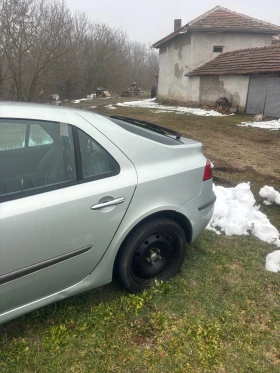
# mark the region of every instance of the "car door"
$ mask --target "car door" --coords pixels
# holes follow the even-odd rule
[[[63,123],[27,120],[29,127],[29,136],[36,130],[42,134],[45,130],[45,137],[50,141],[36,140],[36,136],[26,140],[30,146],[19,147],[23,130],[20,125],[26,124],[26,120],[16,119],[10,120],[0,119],[0,277],[0,314],[1,314],[61,291],[83,280],[95,267],[101,259],[121,222],[131,200],[137,183],[136,172],[133,165],[119,149],[83,119],[77,118],[70,125]],[[20,170],[12,165],[25,158]],[[31,170],[29,159],[38,157]],[[48,146],[46,150],[37,148]],[[35,154],[32,158],[32,148]],[[21,129],[18,133],[16,127]]]

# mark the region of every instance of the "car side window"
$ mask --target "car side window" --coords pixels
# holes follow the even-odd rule
[[[15,119],[0,119],[0,197],[23,193],[27,191],[38,191],[44,187],[52,186],[76,180],[76,170],[72,129],[70,125],[64,123]]]
[[[82,131],[78,129],[78,134],[81,154],[82,168],[82,175],[84,179],[92,177],[107,177],[115,175],[119,173],[119,165],[111,155],[100,145],[90,137]]]
[[[37,146],[51,144],[53,143],[53,140],[49,134],[38,124],[34,124],[30,125],[30,130],[28,138],[28,142],[27,146]]]
[[[15,123],[14,126],[11,126],[8,120],[2,120],[0,124],[0,151],[12,149],[16,149],[21,148],[25,146],[25,141],[26,131],[27,125],[24,123]]]

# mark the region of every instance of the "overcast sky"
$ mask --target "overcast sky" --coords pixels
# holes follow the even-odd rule
[[[92,20],[99,22],[103,22],[115,28],[121,28],[126,31],[130,39],[152,44],[173,31],[173,23],[175,18],[181,18],[183,25],[200,15],[218,5],[223,6],[229,9],[269,22],[280,25],[280,0],[230,0],[222,0],[218,1],[206,0],[198,0],[194,1],[186,0],[65,0],[71,10],[84,10]]]

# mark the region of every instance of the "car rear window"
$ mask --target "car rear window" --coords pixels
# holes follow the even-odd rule
[[[173,138],[156,132],[148,128],[138,126],[125,121],[113,118],[108,117],[109,121],[110,120],[124,129],[132,133],[137,135],[157,142],[162,144],[169,145],[179,145],[183,144],[180,141]]]

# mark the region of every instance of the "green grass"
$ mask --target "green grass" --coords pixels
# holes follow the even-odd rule
[[[189,249],[185,263],[179,275],[168,283],[156,285],[153,289],[138,295],[125,294],[116,283],[49,306],[2,326],[1,336],[0,363],[0,373],[9,372],[158,372],[249,372],[255,373],[276,372],[280,368],[279,341],[280,320],[279,311],[279,275],[271,274],[264,269],[265,256],[272,248],[252,237],[233,237],[217,236],[211,232],[205,232]]]
[[[150,372],[231,373],[270,373],[280,371],[280,341],[279,337],[280,323],[280,275],[267,272],[264,267],[266,254],[276,249],[273,245],[266,244],[251,236],[218,236],[206,230],[188,249],[187,256],[181,271],[176,277],[167,283],[157,284],[151,290],[135,295],[127,294],[115,283],[57,303],[0,326],[0,373],[68,372],[83,373],[121,372],[134,373]],[[147,110],[120,108],[113,114],[132,116],[167,125],[203,142],[205,154],[215,162],[214,176],[217,184],[233,186],[242,181],[249,181],[258,203],[262,201],[258,194],[259,188],[268,183],[280,191],[279,154],[279,131],[270,132],[249,128],[241,128],[234,125],[247,118],[243,116],[221,117],[201,117],[163,113],[155,114]],[[260,206],[276,227],[280,229],[280,206]],[[97,110],[101,113],[112,114],[100,105]]]

